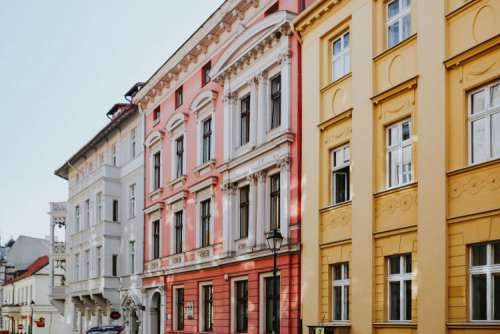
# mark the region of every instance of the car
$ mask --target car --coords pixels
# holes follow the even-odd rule
[[[87,330],[86,334],[119,334],[124,333],[125,328],[122,326],[97,326],[99,327],[94,327]]]

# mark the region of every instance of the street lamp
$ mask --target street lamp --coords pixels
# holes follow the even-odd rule
[[[33,320],[34,308],[35,302],[32,300],[30,304],[31,308],[30,326],[30,334],[33,334]]]
[[[267,238],[268,247],[273,253],[273,322],[272,320],[273,325],[273,329],[272,333],[277,334],[279,326],[278,316],[278,302],[277,293],[278,295],[277,286],[277,254],[281,247],[282,241],[283,241],[283,237],[279,230],[280,229],[273,229],[267,234]]]

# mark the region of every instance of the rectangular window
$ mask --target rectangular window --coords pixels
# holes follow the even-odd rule
[[[390,256],[387,261],[388,267],[388,317],[390,321],[408,321],[412,319],[411,311],[412,309],[412,259],[411,254],[403,254],[405,255]]]
[[[158,106],[154,109],[153,114],[153,121],[154,123],[159,122],[160,118],[161,109],[160,106]]]
[[[248,143],[250,139],[250,95],[248,95],[240,100],[240,145],[242,146]]]
[[[129,270],[131,275],[135,274],[135,241],[129,241]]]
[[[280,227],[280,173],[271,176],[270,179],[270,230],[279,229]]]
[[[202,74],[202,87],[209,83],[211,79],[209,74],[211,69],[211,62],[209,62],[203,66],[201,76]]]
[[[130,133],[130,150],[131,158],[133,158],[136,156],[137,152],[137,147],[136,132],[136,128],[133,128]]]
[[[411,120],[405,120],[387,128],[387,134],[386,138],[387,146],[387,153],[388,187],[390,188],[407,184],[412,181],[412,145],[411,124]]]
[[[201,202],[201,247],[208,247],[210,244],[210,227],[211,213],[210,211],[211,201],[212,200],[208,199]]]
[[[500,158],[500,80],[485,86],[469,94],[469,139],[470,163],[479,163],[498,158]]]
[[[333,312],[332,321],[345,321],[349,320],[349,268],[348,263],[340,263],[332,266],[332,314]]]
[[[75,277],[75,281],[79,281],[80,279],[80,258],[79,254],[75,254],[75,271],[74,273]]]
[[[96,272],[96,277],[101,277],[102,273],[102,246],[100,246],[96,248],[96,252],[97,262],[96,267],[97,265]]]
[[[271,129],[275,129],[281,125],[281,75],[276,75],[271,81]]]
[[[500,320],[500,241],[490,242],[490,243],[474,245],[470,247],[470,316],[472,321],[496,321]]]
[[[176,299],[175,303],[176,329],[177,330],[184,330],[184,288],[176,288],[175,291],[175,299]]]
[[[89,228],[90,224],[90,199],[87,199],[85,202],[85,228]]]
[[[129,218],[131,218],[135,217],[136,211],[136,184],[134,183],[129,186]]]
[[[247,333],[248,329],[248,280],[243,280],[241,281],[237,281],[235,282],[236,316],[236,333]]]
[[[183,103],[183,86],[180,86],[175,92],[175,108],[176,108],[180,107]]]
[[[114,222],[118,222],[119,216],[119,211],[118,200],[116,199],[114,199],[112,203],[112,221]]]
[[[96,223],[99,224],[102,222],[102,209],[103,211],[102,202],[102,193],[98,193],[96,196]]]
[[[184,175],[184,163],[183,159],[184,155],[184,136],[180,136],[175,140],[176,154],[175,158],[176,160],[176,178],[178,178]]]
[[[411,33],[411,0],[392,0],[387,3],[387,43],[389,48],[399,43],[409,37]]]
[[[77,206],[75,208],[75,233],[80,231],[80,208],[81,207]]]
[[[202,288],[202,326],[202,331],[209,332],[213,331],[213,285],[203,285]]]
[[[111,149],[111,160],[112,166],[116,166],[118,165],[117,160],[117,149],[116,144],[112,144]]]
[[[175,237],[174,250],[175,254],[179,254],[183,252],[183,211],[179,211],[175,213]]]
[[[153,245],[152,254],[153,258],[151,259],[159,259],[160,257],[160,221],[154,221],[152,224],[152,243],[153,241],[152,247]]]
[[[333,150],[332,155],[332,197],[334,205],[342,203],[350,200],[350,147],[348,144]]]
[[[280,320],[280,277],[277,277],[273,287],[273,277],[269,277],[265,279],[265,332],[270,334],[274,333],[273,328],[274,322],[277,321],[277,333],[281,332],[280,331],[279,318]],[[274,299],[275,291],[276,293],[276,304],[277,310],[276,314],[278,315],[277,319],[274,319],[274,307],[275,309]]]
[[[245,186],[241,188],[240,189],[239,195],[240,205],[240,214],[239,218],[240,222],[240,238],[247,238],[248,236],[249,222],[249,193],[250,189],[249,186]]]
[[[346,32],[332,42],[332,75],[333,81],[337,80],[344,76],[350,72],[350,32]]]
[[[212,130],[212,120],[213,119],[209,118],[205,120],[204,120],[202,125],[203,129],[202,140],[202,163],[206,163],[211,160],[211,152]]]
[[[112,257],[112,276],[116,277],[118,274],[118,256],[117,254],[113,254]]]
[[[90,277],[90,250],[86,250],[85,253],[85,276],[84,274],[85,279],[91,278]]]
[[[156,152],[153,156],[153,191],[154,191],[160,188],[161,184],[160,185],[161,179],[160,181],[161,165],[161,154],[160,152]]]

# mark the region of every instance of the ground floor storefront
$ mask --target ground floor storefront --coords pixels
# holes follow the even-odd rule
[[[209,268],[144,278],[143,283],[144,299],[146,306],[144,321],[146,333],[154,334],[167,333],[205,333],[210,332],[219,334],[230,333],[270,333],[273,325],[273,307],[276,300],[280,333],[299,334],[300,322],[300,256],[298,252],[279,255],[277,259],[277,270],[276,288],[273,287],[273,260],[271,256],[224,264]],[[277,298],[273,298],[275,290]]]

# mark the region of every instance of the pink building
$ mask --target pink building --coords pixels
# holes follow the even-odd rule
[[[225,333],[270,333],[272,324],[272,257],[266,243],[266,235],[270,230],[279,229],[284,239],[278,258],[279,290],[279,325],[282,333],[299,333],[300,257],[300,141],[299,78],[300,46],[292,33],[290,23],[300,10],[301,1],[229,0],[223,3],[202,25],[148,80],[133,98],[145,116],[145,239],[143,285],[146,310],[142,329],[147,333],[202,332]]]

